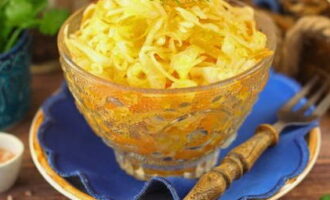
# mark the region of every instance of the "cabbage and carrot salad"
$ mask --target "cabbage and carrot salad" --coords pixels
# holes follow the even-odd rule
[[[232,77],[252,67],[264,58],[273,54],[266,46],[267,40],[266,35],[257,29],[253,9],[249,7],[236,7],[223,0],[196,0],[188,2],[177,0],[101,0],[88,6],[84,12],[80,27],[76,32],[68,34],[66,29],[65,42],[74,61],[86,71],[110,81],[126,85],[143,88],[176,88],[193,87],[212,83]]]

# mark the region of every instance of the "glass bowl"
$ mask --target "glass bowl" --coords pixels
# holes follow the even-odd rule
[[[67,20],[59,34],[58,42],[60,53],[60,60],[68,86],[74,97],[76,105],[83,116],[96,134],[108,145],[113,149],[120,167],[129,174],[139,179],[146,180],[154,176],[183,176],[187,178],[196,178],[212,168],[216,163],[219,153],[219,149],[227,147],[235,138],[238,129],[252,108],[269,77],[269,69],[273,59],[270,56],[248,70],[229,79],[205,86],[177,89],[143,89],[122,85],[102,79],[84,70],[74,62],[64,42],[64,27],[68,26],[68,33],[76,31],[79,27],[83,9],[75,13]],[[274,51],[276,42],[274,26],[271,20],[263,14],[256,14],[258,28],[268,36],[268,48]]]

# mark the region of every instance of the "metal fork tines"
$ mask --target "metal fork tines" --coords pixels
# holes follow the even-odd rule
[[[274,126],[280,133],[285,127],[293,125],[304,125],[316,120],[322,116],[327,110],[330,106],[329,80],[322,78],[318,76],[314,76],[302,89],[302,90],[295,95],[292,99],[279,110],[278,115],[278,122]],[[305,102],[300,102],[305,99]]]

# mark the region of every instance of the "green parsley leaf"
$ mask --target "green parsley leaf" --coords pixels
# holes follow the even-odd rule
[[[7,51],[14,46],[20,36],[25,29],[38,28],[40,32],[48,35],[52,35],[56,34],[61,25],[65,20],[68,17],[69,13],[63,10],[53,9],[46,11],[48,4],[48,0],[0,0],[0,53]]]
[[[40,22],[40,24],[39,31],[44,34],[48,35],[52,35],[56,34],[58,30],[69,15],[69,12],[65,10],[52,9],[45,13],[43,17]]]
[[[48,5],[48,1],[46,0],[29,0],[29,2],[33,5],[35,13],[35,14],[39,14],[41,12],[45,9],[46,9],[47,5]]]
[[[24,0],[10,0],[8,4],[5,9],[6,21],[9,25],[14,26],[20,27],[20,26],[28,21],[34,20],[34,18],[36,14],[34,11],[33,5],[28,1]]]
[[[0,9],[2,9],[8,2],[8,0],[0,0]]]
[[[12,32],[12,28],[6,23],[6,17],[4,12],[5,8],[6,3],[7,5],[8,0],[0,0],[0,34],[0,53],[4,51],[5,46],[6,42],[8,39],[10,33]]]
[[[330,200],[330,194],[326,195],[325,195],[320,198],[320,200]]]

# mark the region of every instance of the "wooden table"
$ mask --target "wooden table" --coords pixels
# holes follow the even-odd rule
[[[24,156],[23,167],[18,180],[13,188],[9,191],[3,194],[0,194],[0,200],[9,200],[8,196],[12,196],[14,200],[63,200],[67,199],[51,187],[41,176],[34,165],[31,159],[28,143],[29,128],[33,117],[39,107],[47,97],[53,93],[59,86],[63,79],[62,74],[58,72],[46,75],[34,75],[32,85],[33,93],[32,106],[27,116],[18,124],[6,131],[14,134],[23,140],[26,148]],[[330,194],[330,114],[321,120],[321,125],[323,136],[321,153],[315,167],[304,181],[295,189],[283,198],[281,200],[316,200],[325,194]]]

